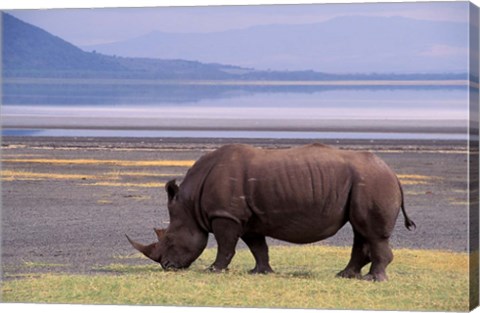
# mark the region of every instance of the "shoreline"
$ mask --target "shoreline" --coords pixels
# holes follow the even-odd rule
[[[201,149],[214,149],[225,144],[244,143],[264,147],[289,147],[297,145],[304,145],[317,142],[340,147],[356,150],[389,151],[393,150],[412,151],[429,151],[433,150],[450,151],[467,151],[468,147],[468,141],[460,140],[425,140],[403,139],[394,140],[382,139],[339,139],[277,138],[204,138],[170,137],[157,138],[151,137],[94,137],[82,136],[78,137],[64,136],[52,137],[54,136],[1,136],[1,142],[2,146],[9,145],[24,145],[33,147],[70,148],[113,148],[156,149],[163,149],[167,148],[174,149],[191,148],[195,146]]]
[[[237,117],[213,118],[181,116],[183,111],[176,109],[169,110],[165,108],[151,113],[154,117],[140,116],[133,118],[121,115],[126,113],[119,111],[108,111],[111,116],[92,117],[79,115],[71,116],[66,113],[58,116],[38,115],[4,113],[2,129],[23,130],[33,129],[42,130],[100,130],[123,131],[189,131],[234,132],[238,131],[257,132],[306,132],[365,133],[410,134],[414,133],[435,134],[466,134],[468,130],[468,121],[461,119],[426,120],[390,119],[347,118],[343,119],[293,118],[249,118]]]
[[[11,84],[32,84],[36,83],[49,84],[74,84],[117,85],[174,85],[197,86],[340,86],[344,86],[348,87],[353,86],[367,86],[407,87],[411,86],[414,87],[421,86],[434,87],[438,86],[443,87],[470,86],[478,88],[478,84],[468,79],[389,79],[357,80],[348,79],[342,80],[245,80],[172,80],[150,79],[98,78],[42,78],[8,77],[2,81]]]

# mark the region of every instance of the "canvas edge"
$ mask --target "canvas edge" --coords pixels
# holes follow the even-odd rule
[[[468,146],[468,177],[469,185],[468,189],[469,217],[469,309],[472,310],[479,306],[479,70],[479,8],[470,1],[469,8],[469,70],[470,74],[469,95],[469,123]]]

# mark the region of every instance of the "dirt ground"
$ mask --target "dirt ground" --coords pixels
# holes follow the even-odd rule
[[[3,137],[1,150],[2,166],[1,210],[2,268],[4,278],[12,279],[24,273],[51,272],[96,273],[102,265],[117,263],[119,257],[135,253],[125,238],[124,233],[145,244],[154,241],[153,227],[165,227],[169,224],[163,183],[174,178],[181,181],[191,163],[205,153],[223,144],[234,141],[250,143],[267,148],[288,147],[309,142],[305,140],[162,139]],[[323,142],[341,148],[373,151],[388,163],[398,174],[404,186],[406,210],[417,225],[416,231],[410,232],[403,225],[403,216],[399,216],[391,244],[393,248],[437,249],[467,252],[468,232],[467,154],[466,143],[459,142],[401,141],[331,141]],[[351,246],[354,237],[348,224],[333,237],[317,244]],[[132,259],[134,263],[148,263],[150,260]],[[270,244],[288,244],[270,239]],[[209,245],[216,246],[211,234]],[[237,248],[246,248],[241,241]]]

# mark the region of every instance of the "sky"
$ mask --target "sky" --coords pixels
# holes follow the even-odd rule
[[[259,25],[300,23],[305,24],[321,22],[340,16],[358,15],[387,17],[392,16],[399,16],[424,20],[447,21],[459,22],[464,21],[468,15],[467,8],[462,2],[448,2],[426,3],[398,3],[378,4],[374,3],[332,4],[318,4],[313,6],[293,5],[217,6],[182,7],[112,8],[79,9],[17,10],[6,11],[22,20],[37,26],[78,46],[82,46],[107,43],[134,38],[155,31],[182,33],[204,33],[246,28]]]

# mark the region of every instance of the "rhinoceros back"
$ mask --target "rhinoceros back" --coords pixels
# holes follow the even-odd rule
[[[306,242],[315,241],[333,235],[345,221],[345,209],[351,183],[351,177],[349,165],[338,150],[319,145],[311,145],[299,148],[271,150],[254,148],[244,145],[230,145],[217,150],[199,164],[204,163],[210,165],[208,176],[203,183],[200,202],[203,213],[210,220],[216,217],[227,217],[249,226],[266,235],[294,242]]]

